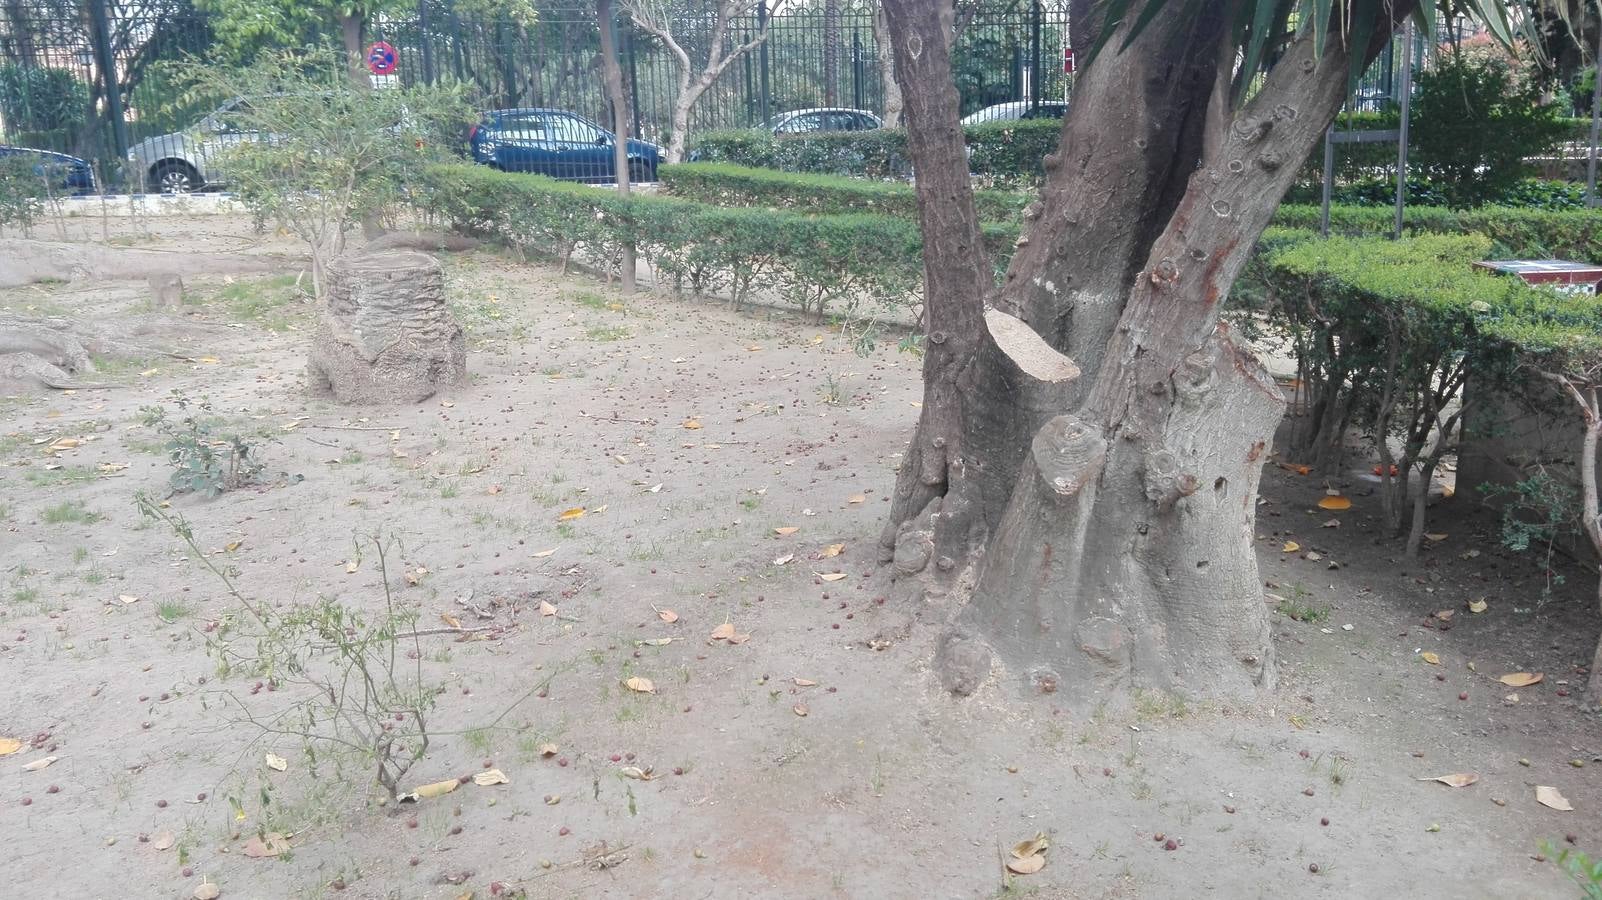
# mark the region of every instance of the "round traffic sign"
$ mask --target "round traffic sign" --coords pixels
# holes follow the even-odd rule
[[[393,46],[383,41],[372,43],[367,52],[367,66],[373,74],[382,76],[392,74],[397,66],[397,52]]]

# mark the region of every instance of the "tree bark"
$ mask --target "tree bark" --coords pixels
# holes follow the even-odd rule
[[[886,128],[900,128],[903,105],[901,89],[895,77],[895,65],[890,33],[882,5],[874,13],[873,25],[876,47],[876,55],[884,99],[882,119]]]
[[[603,77],[612,111],[616,183],[619,194],[626,197],[630,192],[627,143],[628,137],[628,114],[621,70],[615,38],[612,0],[596,0],[601,42]],[[636,288],[636,247],[631,243],[627,243],[620,249],[620,288],[626,294],[633,294]]]
[[[697,69],[688,52],[673,34],[671,19],[664,7],[639,0],[624,4],[635,24],[659,39],[672,56],[677,72],[677,92],[671,113],[670,132],[664,154],[665,161],[670,164],[681,162],[687,141],[690,114],[697,102],[732,63],[765,41],[768,33],[765,18],[761,29],[750,41],[725,49],[729,27],[735,16],[750,9],[750,0],[721,0],[711,35],[707,42],[706,63]]]
[[[372,84],[365,62],[362,43],[366,25],[366,15],[358,8],[342,8],[334,15],[339,28],[346,59],[347,69],[353,85],[360,91],[371,90]]]
[[[822,59],[824,88],[825,92],[823,106],[834,107],[838,102],[839,61],[841,53],[841,0],[824,0],[823,18],[824,22]],[[937,4],[943,0],[934,0]]]

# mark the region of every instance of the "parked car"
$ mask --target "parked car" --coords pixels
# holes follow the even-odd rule
[[[996,121],[1043,119],[1061,119],[1066,115],[1068,104],[1062,101],[1042,101],[1038,104],[1026,101],[1011,101],[989,106],[961,119],[962,125],[972,125]]]
[[[599,183],[616,182],[615,138],[612,132],[582,116],[564,110],[537,108],[489,110],[470,131],[468,141],[472,158],[477,162],[507,171],[536,173],[559,179]],[[634,139],[626,139],[629,182],[654,182],[662,153],[657,145]]]
[[[165,194],[183,194],[224,185],[225,179],[217,164],[223,150],[237,144],[258,139],[259,135],[238,130],[231,123],[231,114],[248,107],[246,98],[234,98],[200,120],[192,129],[147,138],[130,148],[127,157],[135,173],[139,174],[147,188]]]
[[[34,174],[42,179],[48,178],[54,189],[66,195],[80,195],[96,193],[96,181],[90,164],[84,159],[52,151],[0,145],[0,161],[21,161],[23,165],[30,165]]]
[[[862,131],[878,129],[884,127],[882,119],[873,114],[863,110],[845,108],[811,108],[785,112],[771,118],[764,127],[776,135],[845,131]]]

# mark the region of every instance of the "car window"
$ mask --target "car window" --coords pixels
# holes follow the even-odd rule
[[[851,117],[854,123],[854,130],[872,130],[879,127],[878,123],[868,116],[860,113],[852,113]]]
[[[818,113],[809,113],[793,117],[777,130],[786,133],[807,133],[817,131],[825,127],[822,115]]]
[[[495,129],[502,140],[550,141],[550,135],[546,117],[540,114],[514,114],[501,117]]]
[[[574,117],[563,115],[552,115],[550,119],[555,140],[566,143],[595,144],[601,139],[602,133],[598,128]]]

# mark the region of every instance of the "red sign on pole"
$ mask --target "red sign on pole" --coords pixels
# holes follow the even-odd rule
[[[1072,75],[1075,71],[1075,54],[1073,48],[1064,46],[1064,72]]]
[[[397,67],[397,52],[393,46],[385,42],[380,41],[372,44],[368,49],[366,58],[369,70],[375,75],[382,76],[392,74]]]

